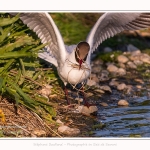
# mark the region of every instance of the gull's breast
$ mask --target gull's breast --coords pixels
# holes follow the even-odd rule
[[[84,64],[82,65],[80,70],[79,71],[79,66],[76,64],[71,64],[65,63],[63,67],[62,66],[61,71],[59,71],[60,78],[64,81],[71,84],[75,85],[82,82],[88,78],[90,76],[91,68],[90,68],[86,65]]]

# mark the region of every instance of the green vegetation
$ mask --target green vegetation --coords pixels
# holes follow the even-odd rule
[[[55,104],[48,102],[46,98],[38,93],[39,89],[43,88],[45,84],[56,81],[55,75],[53,70],[42,70],[41,66],[37,57],[38,51],[46,45],[41,44],[39,39],[35,35],[35,34],[26,27],[19,19],[19,15],[11,18],[8,13],[1,13],[0,16],[0,92],[2,96],[6,97],[15,103],[17,108],[18,104],[21,104],[25,106],[29,109],[33,111],[43,118],[50,121],[52,120],[52,117],[56,115],[55,109],[54,108]]]
[[[85,41],[86,37],[93,26],[97,20],[100,16],[102,14],[94,13],[52,13],[51,15],[59,29],[62,36],[64,40],[65,44],[75,44],[79,42],[80,41]]]

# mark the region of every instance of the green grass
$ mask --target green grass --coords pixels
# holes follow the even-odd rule
[[[10,18],[9,14],[5,13],[1,13],[0,16],[0,94],[8,99],[9,99],[15,103],[16,107],[20,104],[24,105],[24,106],[33,111],[46,120],[51,121],[52,117],[56,116],[56,111],[54,107],[56,105],[47,101],[44,96],[43,96],[38,93],[39,89],[43,88],[45,84],[49,84],[53,81],[57,79],[53,70],[42,70],[42,66],[39,61],[37,57],[38,51],[46,45],[41,44],[40,41],[35,34],[26,27],[19,19],[18,15],[12,18]],[[49,76],[50,80],[47,80],[47,76]]]
[[[76,44],[80,42],[81,41],[85,41],[86,37],[91,29],[92,27],[100,16],[102,14],[94,13],[52,13],[51,15],[59,29],[61,33],[65,43],[70,45],[71,44]]]

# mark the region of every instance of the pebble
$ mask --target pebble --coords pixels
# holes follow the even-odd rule
[[[94,95],[93,93],[89,92],[87,94],[86,92],[86,97],[90,97]]]
[[[144,84],[144,81],[141,79],[136,78],[135,80],[134,78],[135,81],[140,83],[143,84]]]
[[[100,59],[98,59],[94,61],[94,65],[103,65],[103,61]]]
[[[112,52],[112,49],[109,47],[105,47],[103,50],[105,53],[110,52]]]
[[[117,85],[117,89],[119,90],[123,90],[127,88],[126,84],[124,83],[120,83],[122,84]]]
[[[99,104],[105,107],[109,106],[108,105],[107,103],[103,102],[102,102]]]
[[[140,85],[136,85],[136,88],[141,89],[143,87]]]
[[[118,106],[128,106],[129,104],[127,101],[127,100],[122,99],[118,101]]]
[[[92,71],[93,73],[97,73],[101,72],[102,68],[99,64],[98,66],[94,66],[92,67]]]
[[[138,66],[143,64],[143,62],[139,60],[134,60],[133,63]]]
[[[88,107],[83,105],[79,106],[78,105],[77,111],[78,109],[79,113],[86,114],[84,115],[90,116],[90,114],[98,111],[98,108],[96,106],[92,106]]]
[[[129,61],[130,62],[127,62],[128,67],[132,69],[136,69],[137,67],[133,62]]]
[[[97,84],[96,81],[89,79],[87,81],[87,85],[90,86],[95,86]]]
[[[140,56],[140,60],[144,62],[145,63],[146,63],[150,64],[150,56],[147,54],[143,54]]]
[[[120,76],[126,75],[126,70],[124,68],[120,68],[117,70],[117,74]]]
[[[130,55],[129,58],[132,62],[133,61],[138,60],[139,61],[140,59],[140,55],[136,54],[138,55]]]
[[[116,73],[118,71],[118,67],[114,66],[116,65],[111,64],[109,66],[108,64],[107,70],[111,73]]]
[[[63,125],[58,128],[58,132],[62,133],[69,136],[74,136],[80,134],[80,130],[77,128],[71,128],[65,125]]]
[[[97,106],[91,106],[89,107],[90,113],[92,113],[99,111],[98,110]]]
[[[99,80],[96,74],[91,74],[90,77],[91,79],[98,83],[99,81]]]
[[[109,80],[109,72],[106,70],[102,70],[99,76],[98,77],[99,81],[105,81]]]
[[[103,94],[106,93],[102,90],[100,89],[95,89],[96,92]]]
[[[111,86],[118,86],[119,82],[114,79],[113,78],[109,84]]]
[[[119,55],[117,58],[117,59],[119,63],[123,63],[123,64],[127,62],[129,60],[126,56],[122,55]]]
[[[45,84],[41,90],[39,92],[40,94],[46,97],[50,95],[51,94],[51,90],[53,86],[46,84]]]
[[[46,132],[44,130],[40,129],[33,129],[35,130],[31,133],[37,136],[38,137],[45,137],[46,136]]]
[[[101,90],[108,91],[111,93],[112,93],[112,91],[110,87],[106,85],[105,86],[101,86],[99,87]]]
[[[134,50],[136,51],[132,51],[131,54],[132,55],[137,55],[141,54],[141,51],[139,50]]]
[[[126,68],[126,65],[122,63],[117,64],[122,68]]]
[[[130,52],[131,52],[139,50],[138,48],[131,44],[127,45],[127,51]]]

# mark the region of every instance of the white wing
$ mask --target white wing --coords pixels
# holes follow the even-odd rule
[[[105,13],[100,17],[90,32],[86,40],[90,45],[91,49],[91,53],[92,52],[105,40],[111,37],[112,37],[118,33],[119,33],[124,30],[138,30],[144,28],[146,28],[150,26],[150,13]]]
[[[46,52],[44,53],[39,53],[39,57],[44,59],[45,57],[45,60],[50,62],[54,64],[54,65],[58,65],[60,63],[64,62],[66,58],[67,54],[63,40],[61,35],[58,29],[50,15],[47,13],[21,13],[20,16],[20,18],[23,22],[25,24],[32,30],[37,34],[43,44],[48,43],[49,43],[46,47]],[[55,58],[51,58],[51,56],[53,57]]]

